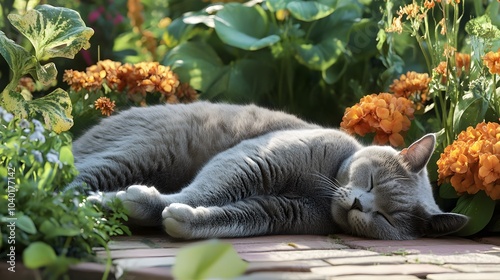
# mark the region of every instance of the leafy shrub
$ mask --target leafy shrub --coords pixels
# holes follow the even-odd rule
[[[366,89],[376,87],[378,79],[373,69],[383,65],[374,61],[378,53],[375,40],[378,31],[377,20],[378,8],[368,9],[372,1],[323,0],[313,1],[283,0],[251,1],[245,3],[215,3],[196,11],[194,1],[186,1],[181,4],[176,1],[169,2],[190,11],[172,20],[163,36],[163,41],[170,49],[162,62],[172,67],[182,80],[201,92],[200,99],[221,100],[240,103],[253,102],[268,106],[282,108],[310,119],[331,124],[340,119],[339,113],[347,101]]]
[[[84,194],[77,192],[60,192],[60,188],[69,184],[77,173],[73,163],[70,137],[67,133],[59,134],[46,130],[39,121],[15,120],[13,115],[0,108],[0,152],[1,156],[0,175],[0,204],[8,206],[0,209],[1,232],[0,247],[0,258],[22,262],[17,256],[22,256],[26,267],[31,268],[47,266],[46,275],[58,275],[70,264],[92,256],[92,246],[106,246],[106,241],[113,235],[128,233],[128,229],[119,222],[127,218],[118,202],[110,207],[116,211],[105,217],[101,209],[85,200]],[[12,259],[13,251],[15,255]]]

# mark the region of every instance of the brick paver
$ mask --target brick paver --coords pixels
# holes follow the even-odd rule
[[[242,259],[249,263],[246,273],[238,280],[257,279],[324,279],[347,280],[405,280],[428,279],[442,280],[455,279],[500,279],[500,237],[484,237],[476,239],[449,237],[432,239],[426,238],[416,240],[402,241],[373,240],[345,235],[326,236],[296,235],[249,237],[222,240],[231,243]],[[109,245],[113,265],[109,279],[172,279],[172,267],[175,262],[175,257],[181,248],[194,242],[174,240],[159,232],[149,232],[126,237],[116,237]],[[74,266],[71,271],[71,279],[100,279],[106,268],[105,264],[83,263]],[[4,268],[0,263],[0,279],[11,279]],[[95,248],[98,257],[104,260],[108,254],[101,248]],[[21,270],[17,276],[34,275],[28,271]]]

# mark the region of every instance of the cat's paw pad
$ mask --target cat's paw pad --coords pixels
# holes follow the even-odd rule
[[[162,213],[163,223],[164,228],[167,233],[171,236],[177,238],[183,238],[185,239],[196,238],[196,233],[193,227],[194,223],[199,219],[209,214],[209,209],[205,207],[198,207],[194,208],[188,205],[180,203],[173,203],[164,209]]]
[[[121,200],[123,205],[127,210],[127,214],[134,224],[149,226],[153,226],[159,224],[161,211],[165,205],[162,204],[161,195],[154,187],[149,187],[141,185],[134,185],[127,188],[127,190],[116,193],[116,197]]]

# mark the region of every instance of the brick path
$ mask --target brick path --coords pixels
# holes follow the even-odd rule
[[[344,235],[327,236],[298,236],[267,236],[250,238],[224,239],[223,241],[232,243],[241,258],[249,263],[246,274],[237,279],[325,279],[348,280],[414,280],[421,279],[450,280],[471,279],[475,280],[488,279],[500,280],[500,237],[490,237],[471,239],[452,237],[406,241],[371,240]],[[181,242],[170,239],[164,234],[156,232],[117,237],[109,244],[113,261],[113,266],[110,279],[172,279],[171,268],[180,249],[194,242]],[[95,263],[81,263],[71,268],[70,279],[101,279],[106,265]],[[16,273],[8,272],[5,264],[0,264],[0,279],[34,279],[35,274],[31,271],[22,268],[21,264],[16,265]],[[106,259],[106,252],[101,248],[95,248],[98,257]]]
[[[344,235],[328,236],[269,236],[249,238],[229,239],[222,240],[232,243],[241,258],[250,263],[246,274],[238,279],[328,279],[351,280],[361,279],[366,280],[379,279],[388,280],[433,279],[437,280],[458,279],[500,279],[500,237],[490,237],[471,240],[462,238],[450,237],[435,239],[423,239],[408,241],[395,241],[371,240]],[[170,279],[172,266],[179,249],[193,242],[181,242],[172,240],[163,235],[156,233],[136,235],[129,237],[117,237],[110,244],[114,267],[113,275],[122,279]],[[80,264],[72,269],[72,279],[91,279],[101,274],[105,266],[97,264]],[[105,258],[106,254],[101,248],[96,248],[98,256]]]

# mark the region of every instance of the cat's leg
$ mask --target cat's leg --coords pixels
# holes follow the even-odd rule
[[[141,225],[150,226],[161,225],[161,214],[164,208],[173,203],[180,203],[195,207],[202,206],[206,207],[215,206],[223,206],[252,196],[269,194],[272,191],[276,191],[272,186],[274,183],[272,174],[266,174],[266,170],[270,169],[263,166],[266,162],[260,158],[251,160],[247,157],[246,159],[236,160],[215,160],[202,169],[193,182],[184,188],[179,193],[171,194],[161,194],[153,187],[135,185],[117,193],[116,197],[120,199],[129,213],[129,217]],[[262,179],[265,175],[266,180]]]
[[[185,204],[174,203],[163,210],[163,226],[166,232],[173,237],[187,239],[211,238],[238,237],[271,234],[328,234],[333,232],[335,228],[331,214],[329,201],[324,199],[314,199],[302,197],[294,198],[289,198],[281,196],[256,196],[220,207],[216,206],[206,207],[201,206],[195,208]]]

